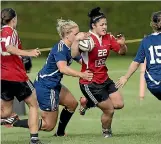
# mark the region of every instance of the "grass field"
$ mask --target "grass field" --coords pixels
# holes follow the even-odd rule
[[[139,94],[139,72],[137,71],[134,75],[129,81],[127,85],[121,90],[122,95],[123,94],[125,105],[124,109],[115,112],[112,128],[114,133],[113,137],[108,139],[104,139],[101,134],[101,126],[100,119],[101,111],[96,108],[88,111],[85,116],[80,116],[77,110],[70,122],[67,128],[66,132],[69,136],[61,138],[56,138],[52,136],[55,130],[55,128],[53,132],[39,132],[40,137],[45,144],[161,144],[161,105],[159,101],[155,98],[147,91],[146,92],[145,100],[139,102],[138,92]],[[29,133],[27,129],[19,128],[12,128],[8,129],[3,127],[1,129],[1,144],[28,144],[29,137]],[[113,58],[111,57],[107,62],[109,70],[110,77],[116,81],[120,76],[124,74],[128,67],[132,59],[132,58],[117,57]],[[79,97],[82,95],[79,89],[78,79],[70,77],[65,76],[63,82],[71,91],[79,101]],[[33,59],[33,67],[31,75],[30,73],[30,77],[33,81],[36,75],[36,74],[42,66],[45,61],[43,58]],[[74,63],[72,67],[79,70],[79,65]]]

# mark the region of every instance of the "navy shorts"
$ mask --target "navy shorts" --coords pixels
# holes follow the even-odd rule
[[[160,84],[155,86],[156,87],[150,87],[148,86],[149,91],[159,100],[161,100],[161,82]]]
[[[37,98],[39,105],[40,109],[44,111],[57,111],[59,106],[59,96],[61,89],[61,84],[52,89],[47,87],[48,86],[42,86],[40,83],[36,82],[34,84],[37,96]]]

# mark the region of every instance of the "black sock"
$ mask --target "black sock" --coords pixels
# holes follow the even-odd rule
[[[60,115],[59,126],[58,124],[57,135],[59,136],[63,136],[65,133],[65,129],[68,123],[74,112],[71,112],[69,111],[65,108],[64,108],[61,113]]]
[[[17,120],[13,125],[14,127],[18,127],[29,128],[28,123],[28,119],[25,119],[21,120]],[[40,119],[39,122],[39,130],[41,130],[42,124],[42,119]]]
[[[41,130],[42,126],[42,119],[39,119],[39,123],[38,127],[39,125],[39,130]]]
[[[36,134],[30,134],[31,141],[34,142],[38,141],[38,133],[34,133]]]
[[[13,125],[14,127],[18,127],[29,128],[28,123],[28,119],[25,119],[21,120],[17,120]]]

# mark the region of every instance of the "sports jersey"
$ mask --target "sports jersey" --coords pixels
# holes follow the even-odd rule
[[[27,77],[26,73],[21,57],[16,55],[11,55],[13,54],[8,53],[6,48],[8,45],[12,45],[19,49],[23,49],[22,48],[21,42],[19,38],[16,30],[11,27],[7,25],[4,25],[1,29],[1,46],[0,50],[1,56],[1,79],[4,80],[11,81],[24,82],[28,80],[28,75]]]
[[[67,45],[66,46],[62,40],[59,43],[55,44],[49,54],[45,64],[38,74],[37,81],[40,85],[45,86],[46,86],[51,89],[55,88],[58,84],[59,85],[61,80],[63,76],[63,73],[60,72],[57,66],[57,62],[62,61],[66,61],[68,66],[72,63],[73,60],[71,55],[71,50]],[[74,60],[78,61],[82,58],[80,57],[76,57]]]
[[[94,48],[89,52],[82,52],[82,67],[81,71],[83,72],[88,69],[89,70],[94,73],[94,75],[92,81],[88,81],[84,79],[80,79],[80,83],[83,84],[88,84],[92,82],[94,82],[98,84],[100,84],[106,81],[109,76],[108,77],[108,73],[107,75],[108,70],[105,63],[110,52],[110,50],[116,51],[114,52],[118,53],[120,49],[120,45],[117,42],[115,38],[115,37],[110,34],[107,34],[99,38],[97,35],[90,31],[91,35],[92,40],[93,38],[94,44]]]
[[[148,87],[153,87],[159,85],[161,82],[161,32],[159,33],[153,33],[150,35],[149,35],[142,40],[140,45],[136,56],[134,60],[135,61],[139,63],[143,63],[146,58],[146,68],[145,77]]]

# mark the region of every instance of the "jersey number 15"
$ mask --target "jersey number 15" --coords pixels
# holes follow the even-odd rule
[[[161,64],[161,45],[157,46],[150,46],[149,49],[151,58],[150,63],[150,64],[154,64],[158,63]],[[155,55],[156,55],[156,56],[155,57]],[[156,59],[155,60],[155,58],[156,58]]]

